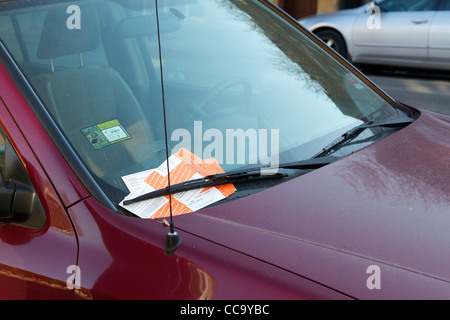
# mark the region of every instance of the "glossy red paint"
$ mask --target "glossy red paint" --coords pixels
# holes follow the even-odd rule
[[[89,195],[57,150],[4,69],[0,67],[0,95],[9,108],[0,105],[2,125],[33,180],[47,213],[47,226],[38,230],[31,230],[14,224],[0,223],[0,259],[3,263],[0,267],[0,286],[12,290],[2,290],[2,299],[112,299],[319,299],[349,299],[345,294],[257,259],[242,254],[238,251],[211,242],[192,234],[181,232],[183,244],[174,257],[167,256],[163,247],[164,238],[169,229],[159,222],[121,216],[104,208]],[[77,265],[80,269],[81,289],[69,290],[66,282],[71,275],[66,268]],[[22,256],[29,257],[23,262]]]
[[[0,123],[19,155],[35,187],[44,208],[48,214],[44,227],[38,229],[26,227],[12,223],[0,223],[0,288],[0,299],[69,299],[73,298],[73,292],[67,288],[66,283],[67,276],[66,272],[68,265],[75,265],[77,260],[77,242],[74,229],[67,215],[66,210],[45,171],[11,116],[3,103],[0,101]],[[31,115],[29,109],[24,118]]]
[[[330,287],[337,288],[352,296],[364,299],[430,299],[449,298],[450,263],[448,230],[450,226],[450,182],[446,176],[450,169],[450,121],[447,117],[424,113],[413,125],[369,147],[330,165],[283,184],[236,201],[185,216],[176,217],[175,223],[178,228],[196,234],[200,233],[208,240],[222,244],[264,261],[269,261],[289,271],[315,280]],[[379,265],[383,279],[382,290],[368,290],[366,269],[371,265]]]
[[[80,248],[78,265],[82,271],[81,281],[83,286],[82,290],[76,290],[76,298],[83,299],[115,298],[124,299],[282,299],[348,299],[348,297],[336,291],[262,261],[246,255],[242,255],[239,251],[216,244],[189,233],[181,232],[183,243],[174,256],[167,256],[162,246],[168,228],[159,222],[126,217],[111,213],[103,208],[94,199],[89,198],[68,209],[78,234]]]

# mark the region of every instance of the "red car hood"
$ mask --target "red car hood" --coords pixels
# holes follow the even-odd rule
[[[244,198],[183,216],[175,217],[175,226],[180,230],[191,233],[322,284],[356,298],[450,298],[450,118],[424,112],[414,124],[354,154],[329,165],[279,185]],[[372,273],[369,266],[378,266],[381,289],[369,289],[367,282]]]

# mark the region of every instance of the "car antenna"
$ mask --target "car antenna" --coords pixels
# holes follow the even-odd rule
[[[168,139],[166,117],[166,112],[164,94],[164,83],[163,79],[162,62],[160,69],[161,76],[162,98],[163,114],[164,128],[165,138],[166,160],[167,174],[169,195],[169,199],[170,221],[169,226],[170,228],[169,233],[165,236],[164,247],[166,252],[169,256],[173,255],[176,250],[181,244],[181,238],[175,230],[173,221],[172,202],[172,195],[170,191],[171,184],[170,181],[169,153],[168,148]],[[160,30],[158,12],[158,1],[155,1],[156,19],[158,39],[159,55],[161,61],[161,51],[160,34]]]

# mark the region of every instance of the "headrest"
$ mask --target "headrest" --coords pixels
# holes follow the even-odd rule
[[[91,51],[96,49],[100,42],[100,34],[98,18],[93,5],[80,5],[78,18],[80,19],[79,29],[68,27],[68,22],[72,17],[72,13],[67,13],[67,6],[61,6],[57,8],[49,10],[47,13],[37,50],[37,57],[43,59],[48,59]]]

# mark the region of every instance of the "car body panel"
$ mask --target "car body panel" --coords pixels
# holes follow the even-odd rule
[[[429,49],[429,56],[430,60],[434,60],[437,62],[450,63],[450,41],[449,32],[448,21],[450,21],[450,11],[441,11],[437,12],[430,30]]]
[[[149,219],[141,219],[116,215],[102,207],[91,197],[69,208],[69,212],[79,236],[80,249],[78,265],[82,271],[81,282],[82,288],[76,291],[75,295],[77,299],[195,299],[339,299],[351,298],[332,289],[279,268],[279,267],[242,254],[238,251],[204,239],[202,235],[196,235],[179,231],[182,238],[182,245],[171,258],[165,252],[161,245],[168,230],[162,223]]]
[[[426,12],[393,12],[381,13],[381,25],[380,29],[368,30],[367,23],[368,14],[363,15],[359,15],[352,29],[353,36],[352,47],[352,57],[354,57],[354,61],[369,61],[378,57],[382,57],[386,59],[394,59],[417,60],[426,61],[428,54],[428,38],[431,24],[437,12],[431,11]],[[418,21],[424,21],[420,24]],[[414,37],[410,36],[414,33]]]
[[[47,176],[44,167],[41,167],[41,161],[50,166],[54,161],[51,154],[47,154],[38,159],[28,144],[30,136],[24,136],[4,104],[0,101],[0,122],[15,149],[27,170],[47,215],[45,225],[41,228],[32,228],[16,223],[8,223],[0,222],[0,288],[0,299],[73,299],[73,290],[68,287],[66,282],[71,274],[66,272],[69,266],[76,265],[78,249],[76,235],[62,202],[51,181]],[[15,107],[20,108],[20,103],[14,103],[11,98],[14,93],[7,94],[3,91],[1,97]],[[20,118],[25,121],[33,121],[29,108]],[[67,180],[60,186],[62,190],[70,191],[70,184]],[[4,83],[5,77],[1,77],[1,91],[5,89]],[[45,135],[35,135],[35,139],[45,139]],[[35,125],[33,127],[39,130],[40,126]]]
[[[450,278],[447,231],[450,226],[450,217],[447,210],[450,206],[450,181],[443,181],[442,173],[450,171],[450,123],[425,113],[416,123],[396,134],[376,144],[321,169],[307,174],[302,177],[240,200],[195,213],[191,216],[177,217],[175,223],[178,228],[197,234],[202,233],[208,240],[221,243],[304,276],[312,278],[328,286],[340,289],[351,296],[366,299],[385,297],[394,299],[449,298]],[[379,265],[383,279],[381,291],[366,288],[366,270],[370,265]]]

